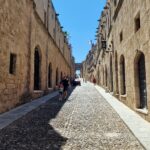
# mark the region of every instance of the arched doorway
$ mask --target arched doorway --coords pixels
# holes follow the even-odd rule
[[[116,94],[119,94],[118,81],[118,59],[117,52],[115,52],[115,72],[116,86]]]
[[[56,85],[58,85],[59,81],[59,79],[58,68],[56,70]]]
[[[121,95],[125,95],[126,93],[126,87],[125,74],[125,60],[123,55],[121,55],[120,60],[120,85],[121,91]]]
[[[112,63],[112,55],[110,55],[110,91],[113,92],[113,69],[112,66],[113,68]]]
[[[40,90],[41,87],[39,86],[41,86],[40,83],[41,82],[40,77],[41,61],[39,51],[39,49],[37,48],[35,48],[34,57],[34,90]]]
[[[146,80],[146,76],[145,61],[145,57],[143,53],[141,52],[137,52],[139,53],[135,60],[135,78],[138,85],[135,87],[138,87],[138,89],[136,89],[136,93],[138,92],[139,94],[137,98],[139,100],[138,105],[137,107],[143,109],[143,108],[147,108],[147,93]]]
[[[48,87],[51,88],[52,86],[52,64],[50,62],[48,69]]]

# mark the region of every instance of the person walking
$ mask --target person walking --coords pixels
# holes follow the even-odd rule
[[[69,80],[66,75],[65,77],[64,75],[63,81],[62,79],[63,87],[64,87],[63,90],[63,96],[66,101],[68,94]]]
[[[94,76],[93,81],[94,86],[96,84],[96,80]]]
[[[62,81],[59,83],[59,100],[62,101],[63,99],[63,95],[64,87]]]

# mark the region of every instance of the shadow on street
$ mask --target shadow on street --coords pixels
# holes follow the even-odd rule
[[[57,150],[61,149],[62,146],[66,144],[67,138],[66,138],[62,136],[57,132],[55,130],[49,123],[50,120],[55,118],[65,103],[67,101],[59,101],[57,96],[49,101],[45,104],[28,113],[28,114],[21,118],[17,120],[2,130],[0,132],[0,150]],[[69,97],[75,88],[74,86],[69,92],[68,98]]]

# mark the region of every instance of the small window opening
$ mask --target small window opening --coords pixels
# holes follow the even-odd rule
[[[140,14],[135,18],[135,32],[137,32],[140,28],[141,27]]]
[[[9,71],[10,74],[15,74],[16,72],[16,60],[17,58],[16,54],[12,54],[11,52],[10,56],[10,60]]]
[[[121,30],[120,37],[120,42],[122,42],[123,38],[123,32]]]

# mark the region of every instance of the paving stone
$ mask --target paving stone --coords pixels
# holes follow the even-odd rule
[[[26,115],[0,131],[0,150],[64,150],[145,150],[138,141],[130,131],[119,116],[115,111],[98,92],[95,87],[89,84],[84,84],[74,89],[74,90],[66,102],[58,100],[58,97],[54,98]]]

